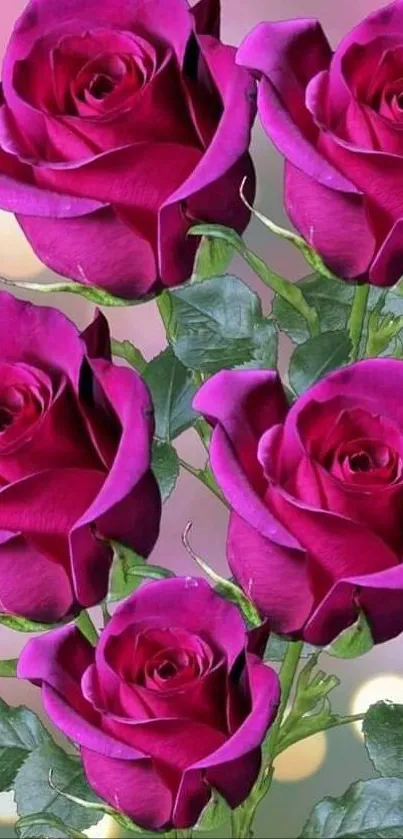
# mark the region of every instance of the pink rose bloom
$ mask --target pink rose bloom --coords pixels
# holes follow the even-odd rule
[[[104,287],[110,292],[127,298],[142,297],[168,286],[179,284],[190,278],[197,240],[186,236],[189,227],[197,220],[231,225],[242,233],[250,216],[239,197],[240,180],[246,175],[253,196],[253,170],[248,151],[256,104],[255,83],[249,71],[235,65],[235,49],[219,41],[219,0],[201,0],[193,9],[183,0],[31,0],[14,28],[4,59],[0,105],[0,208],[13,211],[39,258],[57,272],[78,281]]]
[[[0,612],[17,614],[37,621],[52,622],[100,602],[107,592],[112,549],[98,537],[122,541],[145,557],[151,552],[158,534],[161,508],[159,492],[150,468],[150,450],[153,433],[152,406],[146,386],[134,370],[111,364],[108,326],[100,314],[82,336],[71,322],[57,310],[33,306],[2,292],[0,296],[0,483]]]
[[[314,20],[295,20],[259,24],[241,45],[237,59],[240,65],[253,69],[259,78],[258,108],[264,129],[286,159],[285,203],[292,222],[333,271],[344,279],[365,281],[378,286],[391,286],[399,280],[403,272],[403,1],[398,0],[375,12],[355,27],[332,52],[319,23]]]
[[[44,707],[52,722],[79,746],[88,782],[103,800],[130,817],[141,828],[155,830],[183,829],[195,825],[215,788],[233,809],[244,802],[258,776],[261,760],[261,744],[276,713],[279,700],[279,683],[275,672],[252,650],[268,637],[264,627],[248,634],[238,608],[219,597],[203,579],[174,578],[144,585],[118,609],[102,634],[95,650],[73,625],[30,640],[20,658],[17,675],[41,685]]]
[[[194,404],[214,425],[210,454],[214,474],[232,508],[228,540],[228,559],[235,578],[279,633],[290,634],[322,647],[355,621],[361,609],[365,613],[376,643],[390,639],[403,631],[403,432],[403,360],[375,359],[363,361],[338,371],[321,380],[289,407],[278,375],[272,371],[219,372],[201,388]]]

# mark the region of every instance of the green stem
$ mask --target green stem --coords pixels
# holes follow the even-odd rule
[[[215,495],[222,503],[228,507],[228,505],[218,486],[215,481],[213,476],[208,469],[198,469],[180,458],[179,459],[179,463],[182,468],[197,479]]]
[[[111,619],[111,615],[108,608],[108,605],[105,600],[101,605],[104,629],[106,627]]]
[[[303,642],[290,642],[281,666],[279,675],[281,688],[281,700],[276,718],[271,728],[269,736],[263,751],[264,764],[259,778],[249,798],[244,805],[233,813],[232,824],[232,836],[241,839],[250,839],[253,835],[253,823],[259,805],[270,789],[274,773],[273,765],[282,722],[289,700],[298,666],[303,647]]]
[[[98,639],[98,634],[94,624],[89,614],[85,609],[80,614],[76,619],[75,623],[78,628],[84,637],[94,646],[96,646]]]
[[[348,322],[348,329],[351,340],[351,346],[350,361],[356,361],[360,355],[360,348],[366,312],[367,303],[370,289],[369,284],[356,286],[353,303]]]

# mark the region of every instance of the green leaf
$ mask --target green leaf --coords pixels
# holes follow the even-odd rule
[[[116,602],[125,598],[138,588],[145,579],[162,579],[174,576],[173,572],[167,569],[147,564],[144,559],[128,548],[116,542],[111,542],[114,553],[110,581],[110,586],[108,596],[108,602]]]
[[[102,819],[102,813],[99,809],[89,810],[77,805],[60,795],[49,783],[50,774],[58,790],[92,801],[97,800],[86,782],[79,758],[67,754],[52,742],[48,742],[38,748],[30,754],[18,772],[15,783],[14,792],[19,816],[28,816],[40,812],[53,815],[72,828],[84,830]],[[39,825],[32,825],[23,830],[21,837],[44,837]],[[60,836],[60,829],[49,827],[46,833],[47,838]]]
[[[321,332],[345,330],[351,308],[354,292],[353,286],[341,280],[327,278],[317,274],[312,274],[298,281],[297,285],[309,305],[315,308],[318,314]],[[279,329],[290,337],[294,343],[299,344],[304,343],[310,337],[306,321],[288,302],[276,295],[273,307],[273,314]]]
[[[288,639],[271,632],[264,656],[264,661],[280,662],[282,661],[287,650],[289,643]],[[304,644],[300,657],[303,659],[308,658],[318,650],[310,644]]]
[[[65,791],[61,790],[54,784],[53,773],[51,773],[49,780],[52,789],[53,789],[61,796],[72,803],[91,811],[97,810],[102,813],[110,816],[121,826],[127,830],[137,832],[142,830],[122,813],[118,812],[108,805],[102,802],[95,802],[84,799]]]
[[[211,374],[225,368],[232,368],[249,364],[255,367],[275,366],[277,351],[277,333],[272,323],[263,317],[260,299],[241,280],[229,275],[215,277],[202,283],[184,286],[173,291],[164,293],[162,304],[164,321],[169,339],[175,354],[186,367],[207,374]]]
[[[12,659],[0,661],[0,678],[11,678],[16,677],[17,666],[18,664],[18,659]]]
[[[179,461],[177,453],[175,449],[170,443],[162,441],[162,442],[156,440],[153,444],[152,459],[152,469],[159,485],[160,490],[163,503],[167,501],[174,489],[179,475]]]
[[[363,655],[368,652],[373,648],[374,644],[370,627],[363,611],[360,611],[359,615],[355,623],[342,632],[329,647],[326,648],[326,652],[332,656],[344,659],[352,659]]]
[[[301,839],[400,839],[403,835],[403,781],[395,778],[383,778],[354,783],[341,798],[326,798],[315,807],[302,832]]]
[[[234,251],[233,246],[228,242],[222,239],[214,239],[210,237],[203,237],[199,246],[196,256],[192,278],[192,282],[199,282],[224,273],[231,261]]]
[[[40,283],[23,282],[7,280],[2,277],[0,280],[1,283],[11,287],[18,288],[28,291],[53,294],[56,293],[72,293],[80,296],[99,306],[112,307],[125,307],[137,305],[145,301],[144,297],[140,300],[131,300],[114,296],[102,289],[92,286],[69,281],[48,284]]]
[[[364,719],[363,730],[366,748],[370,759],[378,773],[385,777],[394,777],[403,778],[403,705],[382,702],[378,702],[370,707]]]
[[[214,790],[212,794],[212,798],[203,811],[196,826],[196,830],[206,832],[215,831],[222,827],[224,824],[229,822],[231,813],[230,809],[224,799]]]
[[[298,312],[303,316],[309,326],[309,333],[313,335],[319,332],[318,316],[316,310],[309,306],[305,298],[297,284],[288,281],[271,270],[261,258],[247,247],[242,238],[233,229],[220,225],[207,224],[194,226],[189,232],[190,235],[200,235],[223,240],[232,246],[243,258],[252,269],[271,290],[289,303]]]
[[[126,340],[122,341],[112,340],[112,352],[113,356],[127,361],[130,366],[131,366],[141,374],[143,373],[147,365],[147,362],[140,350],[133,345],[130,341]]]
[[[196,414],[192,408],[192,401],[197,389],[191,373],[175,356],[172,350],[168,348],[148,364],[143,374],[146,382],[149,386],[154,405],[156,425],[156,436],[161,440],[170,441],[174,439],[193,424],[196,418]]]
[[[18,771],[30,752],[50,740],[50,736],[36,715],[25,707],[14,708],[7,705],[4,701],[0,699],[0,792],[8,791],[13,784]]]
[[[15,829],[18,837],[28,836],[30,828],[40,826],[47,829],[50,828],[58,830],[57,835],[68,837],[68,839],[86,839],[86,835],[79,831],[69,827],[63,823],[63,821],[56,816],[48,813],[38,813],[23,817],[16,822]],[[43,836],[45,835],[42,828],[40,835]],[[48,835],[48,830],[46,830],[46,835]]]
[[[291,359],[289,370],[289,376],[290,384],[295,393],[300,394],[322,377],[334,370],[348,364],[351,348],[350,337],[346,331],[340,332],[327,332],[315,337],[296,347]]]
[[[16,615],[0,614],[0,625],[2,625],[9,629],[23,633],[34,633],[47,632],[54,628],[60,627],[63,623],[53,624],[45,624],[34,622],[22,617]]]

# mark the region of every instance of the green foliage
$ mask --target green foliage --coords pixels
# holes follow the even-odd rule
[[[17,809],[19,817],[35,814],[39,812],[54,815],[71,828],[83,830],[98,822],[102,817],[101,810],[87,810],[58,794],[50,783],[50,775],[58,789],[95,802],[96,798],[88,786],[83,773],[80,758],[66,753],[50,740],[31,752],[21,767],[16,777],[14,790]],[[43,837],[43,830],[39,824],[30,824],[20,831],[22,837]],[[58,827],[48,826],[46,833],[47,839],[61,835]]]
[[[366,748],[371,761],[379,774],[385,777],[403,778],[403,705],[379,702],[370,707],[365,717],[363,728]]]
[[[233,245],[223,239],[216,239],[209,237],[202,237],[196,256],[192,278],[192,282],[200,282],[215,276],[219,276],[225,272],[232,258],[234,251]]]
[[[318,317],[316,310],[310,307],[300,289],[296,283],[291,283],[271,270],[261,258],[247,247],[242,238],[233,229],[220,225],[198,225],[191,229],[190,235],[200,235],[216,239],[223,240],[233,247],[241,256],[263,282],[267,286],[276,294],[289,303],[295,310],[301,314],[306,321],[311,335],[317,334],[319,330]]]
[[[192,402],[196,389],[192,374],[174,354],[169,347],[149,363],[143,373],[145,380],[149,387],[154,405],[156,426],[156,437],[161,440],[170,441],[174,439],[194,423],[196,415],[192,408]]]
[[[17,665],[18,663],[18,659],[12,659],[0,661],[0,678],[12,678],[16,676]]]
[[[160,490],[163,503],[168,500],[175,487],[179,472],[179,460],[175,448],[168,442],[155,440],[153,445],[152,456],[152,469],[159,485]]]
[[[15,288],[19,288],[27,291],[38,292],[46,294],[65,293],[71,293],[82,297],[99,306],[110,307],[125,307],[137,305],[145,300],[131,300],[114,296],[108,292],[98,287],[87,285],[72,281],[66,281],[48,284],[27,282],[11,281],[1,278],[1,283]]]
[[[403,781],[395,778],[381,778],[353,784],[341,798],[326,798],[315,807],[301,835],[301,839],[400,839],[403,835]]]
[[[303,392],[318,380],[332,371],[348,364],[351,350],[351,340],[346,330],[336,332],[325,332],[296,347],[292,356],[289,369],[289,381],[294,392],[299,394]]]
[[[278,662],[282,662],[289,645],[289,640],[282,636],[277,635],[271,631],[264,657],[265,661]],[[318,650],[316,648],[309,644],[304,644],[302,650],[300,658],[308,658]]]
[[[132,593],[146,580],[153,580],[164,579],[175,575],[168,569],[147,564],[143,558],[127,547],[116,542],[111,542],[114,552],[109,588],[108,601],[112,603],[119,601],[127,597]]]
[[[280,753],[293,744],[320,731],[333,727],[340,723],[341,719],[333,714],[328,697],[330,692],[340,684],[337,677],[325,674],[322,670],[316,671],[319,652],[310,657],[301,671],[297,680],[293,705],[291,710],[280,730],[276,752]]]
[[[327,649],[328,654],[332,656],[344,659],[352,659],[363,655],[368,652],[373,648],[374,644],[370,627],[363,611],[360,611],[359,615],[355,623],[342,632]]]
[[[126,340],[122,341],[112,340],[112,352],[113,356],[124,360],[138,372],[142,374],[147,366],[147,362],[140,350],[133,345],[130,341]]]
[[[32,621],[17,615],[0,614],[0,625],[2,625],[9,629],[23,633],[34,633],[45,632],[57,627],[61,624],[44,624]]]
[[[9,790],[13,785],[17,773],[29,753],[49,741],[50,737],[40,721],[33,712],[24,707],[13,708],[7,705],[4,701],[0,699],[0,793]]]
[[[176,356],[187,368],[210,375],[224,368],[246,366],[275,368],[277,356],[277,333],[272,322],[263,317],[260,299],[242,282],[230,274],[206,280],[202,283],[191,284],[163,294],[159,301],[160,309],[171,345]]]

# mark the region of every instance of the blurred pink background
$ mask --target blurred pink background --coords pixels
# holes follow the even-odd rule
[[[176,572],[193,573],[194,567],[181,545],[181,534],[189,519],[194,523],[192,538],[195,549],[216,569],[225,573],[225,544],[227,517],[225,509],[192,477],[186,474],[181,476],[175,493],[164,509],[161,537],[153,556],[155,564],[169,564]],[[246,33],[261,20],[297,17],[312,17],[319,18],[332,44],[336,43],[349,28],[381,4],[375,0],[357,0],[353,3],[326,0],[222,0],[224,40],[237,45]],[[286,224],[282,201],[282,162],[257,125],[254,133],[253,154],[258,174],[259,187],[256,202],[262,212],[281,224]],[[336,664],[333,669],[343,673],[343,692],[339,692],[339,705],[345,709],[350,704],[358,685],[380,672],[394,674],[395,688],[387,687],[390,692],[396,691],[403,702],[403,680],[395,676],[403,675],[396,663],[401,657],[401,641],[396,641],[370,654],[353,666]],[[154,303],[131,309],[107,311],[113,335],[119,339],[130,338],[150,359],[164,347],[164,335]],[[51,273],[43,268],[31,251],[12,216],[0,212],[0,273],[16,279],[47,279]],[[309,272],[295,252],[269,235],[259,222],[253,221],[247,235],[249,243],[273,268],[289,277],[295,278]],[[59,295],[52,298],[38,294],[33,299],[42,304],[58,306],[83,327],[91,318],[93,306],[79,298]],[[24,6],[24,0],[0,1],[0,50],[2,54],[14,21]],[[9,701],[22,701],[39,708],[39,694],[32,688],[3,680],[0,684],[1,695]],[[195,464],[201,463],[202,452],[193,432],[187,432],[178,443],[181,456]],[[0,628],[0,658],[16,656],[24,638]],[[343,756],[341,753],[338,768],[328,770],[326,792],[342,792],[347,782],[343,776]],[[257,282],[241,262],[235,262],[234,271],[262,293]],[[308,750],[294,757],[294,766],[306,766],[316,751],[311,744]],[[316,753],[321,755],[311,772],[316,772],[325,759],[326,747],[322,745]],[[320,797],[320,792],[307,790],[306,794],[314,801]],[[284,826],[280,819],[277,835],[291,835],[282,831]],[[269,301],[267,293],[262,290],[266,306]],[[329,777],[335,782],[330,790]],[[352,764],[355,759],[352,741]]]

